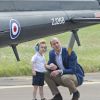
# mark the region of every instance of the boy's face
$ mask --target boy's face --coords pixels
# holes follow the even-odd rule
[[[45,53],[46,51],[46,47],[47,49],[46,44],[40,44],[39,47],[39,52],[41,53]]]

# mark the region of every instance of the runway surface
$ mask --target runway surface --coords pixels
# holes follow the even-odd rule
[[[0,78],[0,100],[32,100],[32,89],[31,82],[31,78],[30,76],[28,77],[6,77]],[[79,100],[100,100],[100,73],[88,73],[90,74],[86,74],[84,84],[80,87],[78,87],[78,89],[80,92],[81,96]],[[71,96],[72,97],[69,93],[68,89],[64,87],[59,87],[59,89],[63,97],[63,100],[71,100]],[[44,89],[44,91],[45,97],[49,99],[53,97],[52,96],[51,92],[48,87],[47,84],[45,84]],[[40,100],[39,94],[39,92],[37,96],[38,100]]]

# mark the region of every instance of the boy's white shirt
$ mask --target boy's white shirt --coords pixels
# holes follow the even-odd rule
[[[39,72],[46,72],[46,68],[45,67],[46,61],[44,55],[43,56],[39,54],[41,53],[38,52],[34,55],[33,56],[31,60],[32,64],[32,70]]]

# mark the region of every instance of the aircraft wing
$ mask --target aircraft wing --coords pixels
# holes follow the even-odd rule
[[[72,18],[71,21],[73,22],[84,23],[97,24],[95,23],[100,24],[100,18]]]

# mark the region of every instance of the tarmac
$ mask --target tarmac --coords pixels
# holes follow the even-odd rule
[[[0,100],[32,100],[32,89],[33,89],[31,84],[32,82],[32,77],[30,76],[24,76],[22,77],[1,77],[0,80]],[[78,87],[78,89],[80,92],[81,96],[79,100],[100,100],[100,72],[96,72],[98,73],[86,73],[85,76],[84,82],[82,86]],[[63,100],[71,100],[71,96],[72,97],[69,93],[68,89],[64,87],[61,87],[60,85],[59,90],[61,93],[63,97]],[[49,99],[52,98],[52,95],[50,90],[48,86],[47,87],[47,83],[46,85],[45,83],[44,90],[45,97]],[[38,100],[40,100],[40,97],[38,92],[37,96]]]

